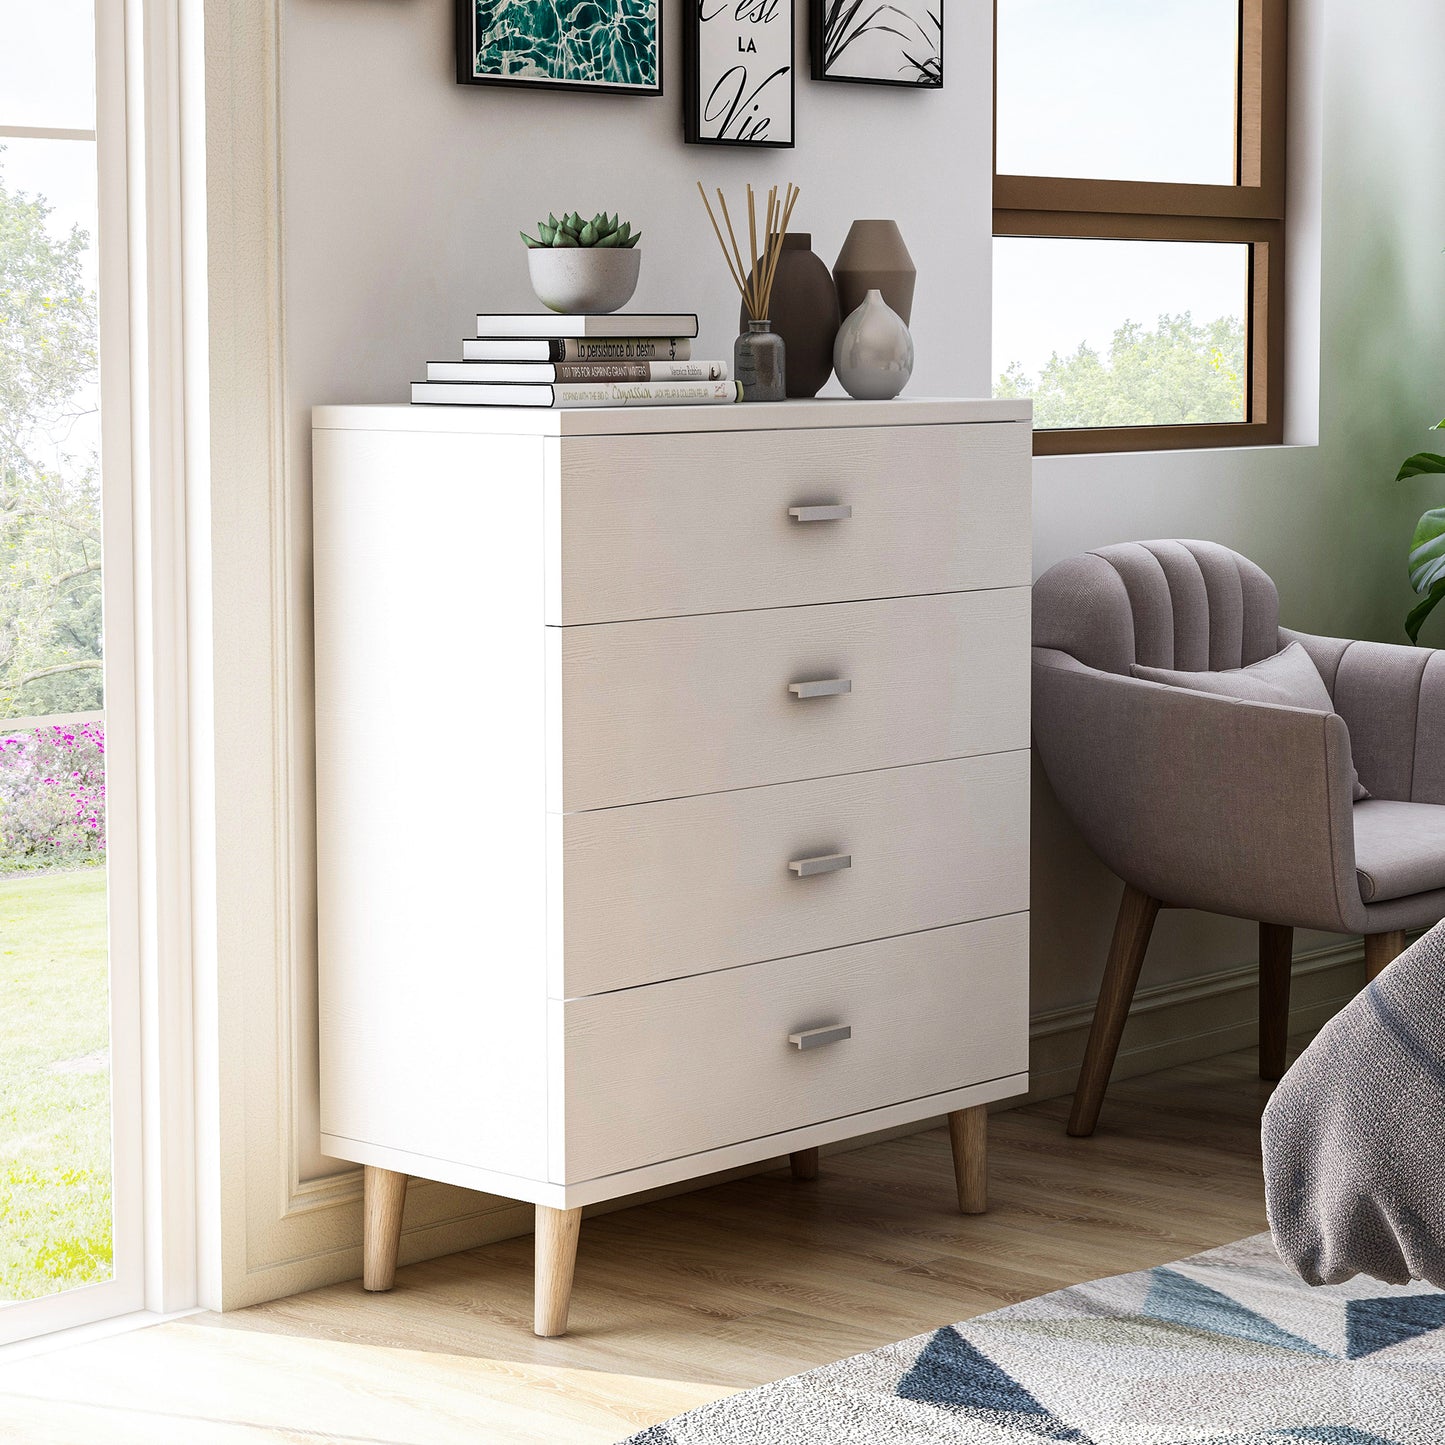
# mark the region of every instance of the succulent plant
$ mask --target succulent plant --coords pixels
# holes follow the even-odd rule
[[[586,222],[574,211],[559,220],[553,213],[537,225],[537,238],[522,232],[521,237],[527,249],[560,248],[609,248],[630,249],[636,246],[641,237],[641,232],[632,230],[630,223],[618,223],[618,216],[600,213]]]

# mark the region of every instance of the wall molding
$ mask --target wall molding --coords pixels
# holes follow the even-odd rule
[[[356,1170],[306,1179],[307,1090],[304,1031],[314,1026],[303,1003],[315,964],[309,622],[309,502],[304,462],[290,451],[285,322],[282,0],[204,0],[206,255],[209,332],[210,479],[204,507],[210,571],[206,581],[209,633],[200,644],[210,692],[204,718],[212,797],[204,832],[208,895],[197,929],[200,1299],[209,1308],[231,1309],[360,1274],[361,1184]],[[404,1259],[451,1252],[525,1227],[515,1207],[441,1185],[418,1183],[410,1195]]]
[[[1255,1046],[1257,1041],[1258,965],[1253,962],[1227,971],[1139,989],[1133,1004],[1112,1078],[1117,1081]],[[1365,985],[1363,944],[1358,939],[1296,955],[1292,973],[1290,1032],[1292,1039],[1308,1039]],[[1073,1093],[1093,1013],[1093,1003],[1036,1014],[1031,1023],[1031,1089],[1026,1101],[1034,1102]]]

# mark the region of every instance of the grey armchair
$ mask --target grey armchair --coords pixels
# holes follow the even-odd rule
[[[1271,579],[1249,560],[1214,543],[1153,540],[1102,548],[1055,565],[1034,584],[1034,730],[1039,755],[1060,802],[1090,845],[1126,884],[1068,1128],[1073,1136],[1093,1133],[1159,907],[1194,908],[1258,921],[1260,929],[1260,1075],[1274,1081],[1284,1072],[1294,927],[1365,935],[1367,971],[1372,979],[1403,950],[1405,933],[1445,918],[1445,652],[1299,634],[1278,626],[1278,595]],[[1335,710],[1326,712],[1237,700],[1134,678],[1131,664],[1199,672],[1240,668],[1259,661],[1297,640],[1323,677]],[[1354,802],[1351,758],[1370,799]]]

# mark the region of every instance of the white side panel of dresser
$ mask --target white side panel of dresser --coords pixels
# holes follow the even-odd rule
[[[516,1175],[546,1174],[545,837],[544,809],[543,476],[541,439],[329,430],[314,434],[321,1104],[327,1146],[346,1157],[348,1139]]]

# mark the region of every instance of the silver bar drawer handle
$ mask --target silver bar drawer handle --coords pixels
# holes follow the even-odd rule
[[[797,522],[813,522],[836,521],[852,518],[852,507],[848,504],[831,504],[827,505],[802,505],[789,507],[789,515]]]
[[[793,682],[788,685],[788,691],[799,699],[808,699],[849,694],[852,688],[851,679],[842,678]]]
[[[852,855],[839,853],[789,861],[788,867],[799,879],[829,873],[852,868]]]
[[[816,1028],[789,1035],[789,1043],[800,1051],[804,1051],[851,1039],[851,1026],[843,1025]]]

